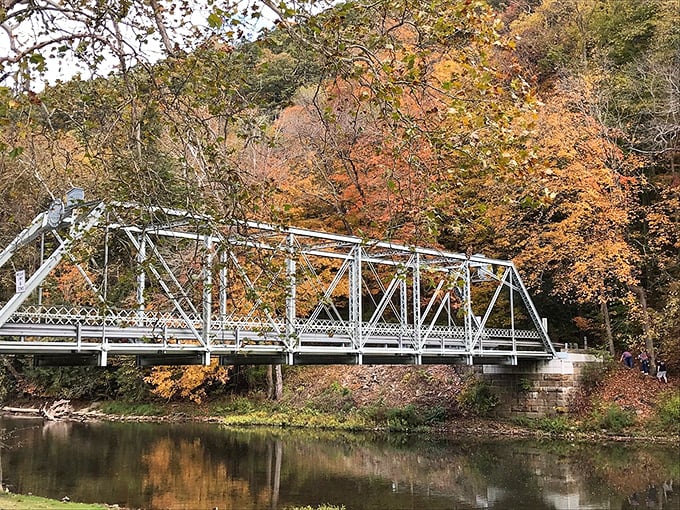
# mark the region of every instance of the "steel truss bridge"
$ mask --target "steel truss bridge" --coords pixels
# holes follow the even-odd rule
[[[541,320],[513,262],[295,228],[245,221],[222,222],[183,211],[121,203],[85,202],[77,191],[64,203],[56,201],[0,252],[0,354],[32,354],[36,365],[107,365],[114,356],[136,356],[139,366],[162,364],[209,364],[216,359],[223,364],[429,364],[517,363],[523,359],[548,359],[557,355]]]

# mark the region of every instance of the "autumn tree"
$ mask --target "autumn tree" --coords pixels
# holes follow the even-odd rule
[[[283,204],[291,214],[301,214],[313,224],[334,224],[348,232],[423,242],[446,241],[440,231],[451,223],[451,210],[464,225],[472,207],[460,214],[452,203],[456,182],[509,165],[519,167],[527,157],[520,149],[527,132],[526,117],[518,115],[532,103],[525,81],[493,66],[491,55],[507,47],[498,34],[499,21],[486,4],[441,1],[418,10],[408,3],[363,5],[343,4],[315,17],[290,18],[300,22],[284,26],[294,40],[316,49],[324,69],[331,69],[331,79],[298,92],[295,105],[282,113],[270,138],[282,148],[267,161],[274,162],[272,176],[285,197],[301,197],[297,204]],[[285,187],[289,175],[306,185]]]

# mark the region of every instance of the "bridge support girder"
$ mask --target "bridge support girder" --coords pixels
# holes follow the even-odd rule
[[[138,355],[136,358],[136,363],[137,367],[147,367],[169,365],[205,365],[205,355],[202,353],[174,354],[162,354],[150,354]]]

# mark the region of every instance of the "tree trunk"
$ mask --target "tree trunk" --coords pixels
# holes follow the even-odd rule
[[[267,397],[270,401],[275,399],[275,389],[273,381],[273,365],[267,365],[266,375],[267,385]]]
[[[642,312],[643,322],[642,320],[643,333],[645,341],[645,346],[650,362],[650,374],[655,375],[656,373],[656,359],[653,339],[652,334],[651,319],[647,305],[646,290],[640,286],[630,286],[630,287],[638,297]]]
[[[282,397],[283,391],[283,387],[282,370],[281,365],[275,365],[275,390],[274,399],[279,401]]]
[[[604,323],[605,329],[605,333],[610,353],[614,358],[616,354],[614,344],[610,317],[607,302],[603,301],[601,304],[601,312],[603,316]]]
[[[267,365],[267,395],[270,400],[280,400],[283,392],[283,385],[281,365]]]

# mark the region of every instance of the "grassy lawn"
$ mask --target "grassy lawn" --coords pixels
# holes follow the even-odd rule
[[[101,504],[90,504],[67,502],[26,495],[7,493],[0,493],[0,510],[104,510],[112,507]]]

